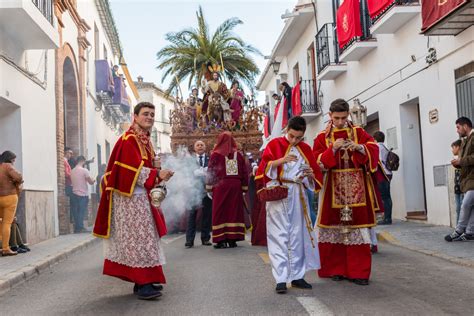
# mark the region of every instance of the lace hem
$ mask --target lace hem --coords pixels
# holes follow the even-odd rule
[[[362,228],[354,229],[347,235],[342,233],[341,230],[336,228],[332,229],[322,228],[318,228],[318,242],[323,243],[330,243],[339,244],[352,245],[371,244],[370,232],[368,228]]]
[[[137,185],[143,187],[146,182],[148,179],[150,175],[151,171],[151,169],[146,167],[142,167],[140,171],[140,173],[137,180]]]

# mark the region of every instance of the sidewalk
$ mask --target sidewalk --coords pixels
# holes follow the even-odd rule
[[[27,253],[9,257],[0,257],[0,295],[3,295],[15,286],[35,277],[46,270],[49,270],[51,266],[65,259],[76,252],[81,251],[99,240],[90,234],[71,234],[69,235],[63,235],[31,246],[31,251]]]
[[[393,225],[380,225],[376,227],[377,235],[380,241],[385,241],[391,244],[428,255],[440,258],[465,266],[474,267],[474,241],[464,242],[446,242],[443,237],[452,232],[453,228],[420,223],[400,221],[394,221]]]

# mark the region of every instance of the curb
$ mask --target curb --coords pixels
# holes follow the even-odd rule
[[[36,277],[45,271],[51,269],[56,264],[68,258],[74,254],[82,251],[94,244],[99,242],[99,238],[91,238],[73,246],[53,255],[50,255],[44,259],[30,265],[21,268],[4,276],[0,277],[0,296],[2,296],[13,288]]]
[[[408,245],[402,243],[393,236],[393,235],[386,231],[382,231],[377,233],[377,238],[381,241],[386,242],[392,245],[402,248],[420,253],[427,255],[445,260],[465,267],[474,268],[474,261],[451,256],[438,252],[430,250],[423,249]]]

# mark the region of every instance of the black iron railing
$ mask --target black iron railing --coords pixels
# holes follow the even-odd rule
[[[335,27],[335,23],[325,23],[322,27],[318,32],[316,36],[316,45],[317,63],[318,73],[322,72],[328,65],[335,64],[339,63],[339,52]]]
[[[53,15],[53,4],[54,0],[32,0],[33,4],[37,7],[46,19],[53,25],[53,20],[54,22]]]
[[[387,12],[392,8],[396,6],[408,6],[419,5],[420,1],[419,3],[420,0],[394,0],[390,5],[378,14],[373,18],[372,19],[372,24],[374,24]]]
[[[317,80],[301,80],[300,90],[301,94],[301,98],[302,110],[303,114],[306,113],[316,113],[320,112],[320,105],[318,101],[317,86]]]
[[[370,32],[370,28],[372,25],[372,21],[370,18],[370,16],[367,4],[367,0],[361,0],[360,3],[360,17],[361,23],[362,35],[360,36],[355,37],[350,41],[340,50],[341,55],[343,51],[349,47],[355,42],[365,41],[373,39],[372,38],[372,36]]]

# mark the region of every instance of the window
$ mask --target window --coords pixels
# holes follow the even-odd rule
[[[104,60],[108,60],[107,48],[106,47],[104,43],[103,48],[103,56],[104,54],[103,58]]]
[[[151,136],[152,143],[155,148],[158,148],[158,132],[156,128],[157,127],[153,127],[151,133],[150,138]]]
[[[99,168],[102,164],[102,149],[100,144],[97,144],[97,161]]]
[[[460,68],[455,70],[456,88],[456,97],[457,105],[458,117],[464,116],[469,118],[474,122],[474,61]]]
[[[161,121],[162,125],[164,125],[166,121],[167,123],[166,112],[166,108],[164,104],[161,104]]]
[[[100,58],[100,48],[99,39],[99,32],[96,24],[94,22],[94,41],[95,57],[94,55],[95,60],[99,60]]]
[[[316,73],[315,54],[315,50],[313,42],[309,48],[308,47],[307,54],[307,63],[308,79],[312,79],[315,80],[316,78]]]
[[[109,158],[111,153],[110,143],[107,141],[105,141],[106,151],[106,160],[108,161]]]
[[[293,84],[295,85],[299,82],[300,78],[299,65],[297,62],[296,64],[293,68],[293,82],[294,80]]]

